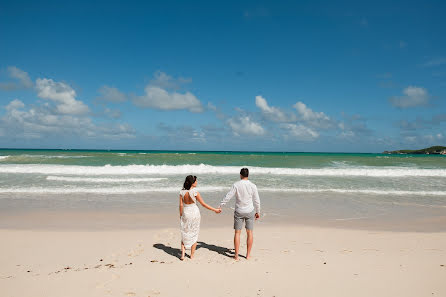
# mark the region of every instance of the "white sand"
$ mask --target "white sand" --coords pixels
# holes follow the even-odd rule
[[[207,243],[197,250],[195,259],[182,262],[173,254],[179,253],[180,234],[178,229],[172,228],[125,230],[68,231],[62,230],[20,230],[0,229],[0,296],[10,297],[43,296],[49,297],[90,296],[310,296],[417,296],[446,296],[446,233],[422,233],[371,231],[308,227],[293,225],[266,225],[258,223],[255,230],[255,239],[251,261],[243,259],[236,262],[225,254],[231,255],[233,230],[228,226],[217,228],[202,228],[199,241]],[[241,251],[244,255],[246,246],[242,243]]]

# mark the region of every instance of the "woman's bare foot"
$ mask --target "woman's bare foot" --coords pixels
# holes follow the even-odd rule
[[[181,246],[181,253],[182,251],[181,255],[180,260],[183,261],[185,257],[185,247],[182,241]]]

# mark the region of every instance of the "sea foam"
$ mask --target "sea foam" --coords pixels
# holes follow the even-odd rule
[[[36,173],[54,175],[78,175],[82,176],[89,175],[162,175],[215,174],[224,174],[231,175],[238,174],[241,166],[215,166],[203,164],[197,165],[137,165],[115,166],[109,165],[95,166],[62,165],[42,164],[0,164],[0,173],[12,173],[31,174]],[[446,169],[429,169],[398,167],[380,167],[322,168],[280,168],[258,167],[249,167],[251,173],[255,174],[301,176],[355,176],[378,177],[446,177]]]

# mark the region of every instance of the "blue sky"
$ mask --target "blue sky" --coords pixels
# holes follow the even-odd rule
[[[358,1],[227,1],[219,3],[212,1],[71,1],[2,1],[0,5],[0,147],[29,148],[151,149],[379,152],[390,149],[417,148],[446,144],[446,20],[444,16],[446,5],[443,1],[376,1],[365,3]]]

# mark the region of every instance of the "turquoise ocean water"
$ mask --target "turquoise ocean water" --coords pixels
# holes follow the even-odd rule
[[[401,155],[334,153],[276,153],[242,152],[128,151],[56,150],[16,150],[2,149],[0,153],[0,194],[16,193],[39,194],[64,194],[77,193],[122,194],[156,192],[176,193],[180,189],[186,175],[191,174],[198,176],[200,191],[207,193],[225,191],[238,177],[238,173],[241,167],[249,167],[251,174],[251,178],[262,192],[286,193],[303,195],[307,193],[345,193],[366,195],[436,197],[436,200],[446,198],[446,156],[433,155]]]

